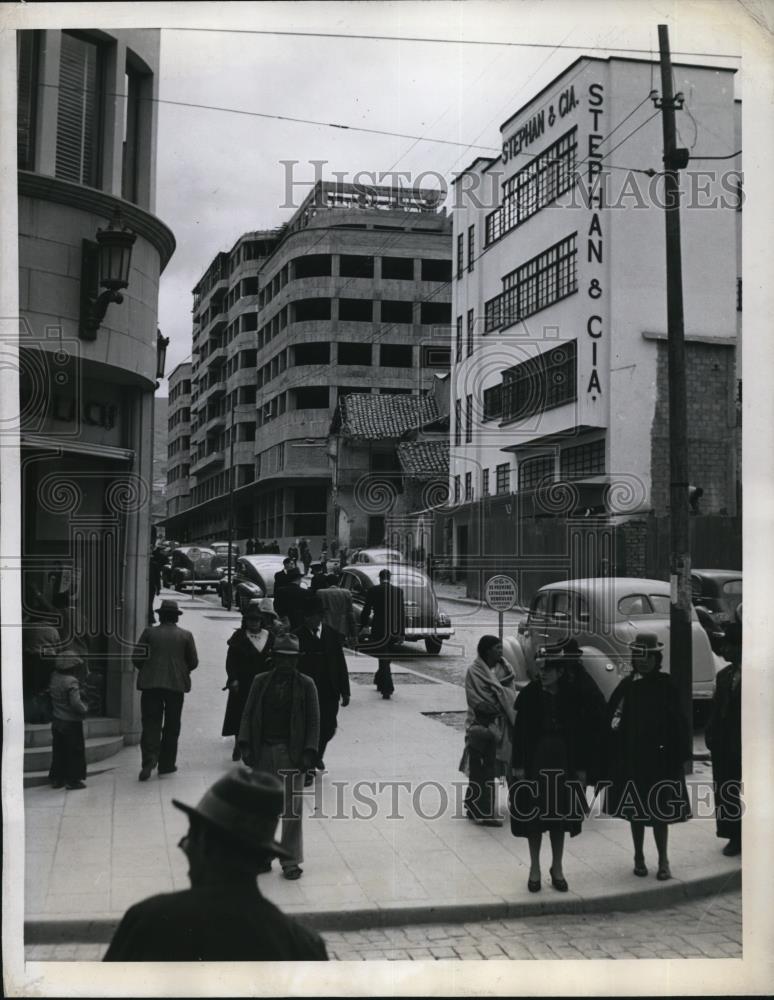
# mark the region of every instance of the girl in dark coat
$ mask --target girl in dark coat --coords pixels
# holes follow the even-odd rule
[[[690,730],[680,708],[678,691],[670,677],[660,672],[663,645],[654,633],[639,633],[631,644],[633,673],[622,681],[613,692],[607,707],[605,807],[607,814],[630,821],[634,848],[634,874],[643,878],[648,874],[643,851],[645,826],[652,826],[658,854],[657,880],[671,879],[668,857],[668,824],[687,820],[691,815],[685,782],[685,762],[691,759]]]
[[[270,653],[274,642],[273,623],[277,617],[271,606],[271,602],[255,601],[247,608],[242,625],[229,639],[226,664],[228,697],[222,731],[223,736],[232,735],[236,738],[231,760],[238,761],[241,755],[238,744],[238,734],[245,705],[254,677],[258,674],[271,669]]]
[[[587,811],[585,795],[591,734],[587,731],[586,714],[578,711],[573,688],[566,675],[566,664],[560,656],[549,656],[538,662],[540,676],[525,687],[516,699],[512,762],[515,781],[510,791],[511,834],[528,838],[530,854],[529,892],[538,892],[541,888],[540,853],[543,831],[549,831],[552,851],[550,874],[552,886],[563,893],[569,889],[562,868],[565,833],[575,836],[580,833],[583,819]]]
[[[727,857],[741,854],[741,820],[742,808],[740,798],[742,769],[741,710],[741,650],[742,636],[741,625],[735,622],[726,625],[722,651],[730,662],[728,666],[718,672],[710,716],[705,727],[705,742],[711,752],[715,793],[716,827],[718,837],[729,839],[722,852]]]

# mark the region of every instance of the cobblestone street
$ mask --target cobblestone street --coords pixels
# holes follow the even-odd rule
[[[740,892],[732,892],[661,909],[600,914],[532,916],[528,919],[500,920],[470,923],[425,925],[341,932],[323,932],[331,959],[345,961],[360,960],[529,959],[742,958],[742,905]],[[106,949],[104,944],[29,945],[26,950],[27,961],[98,961]]]

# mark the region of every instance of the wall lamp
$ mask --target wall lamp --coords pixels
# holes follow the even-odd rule
[[[86,340],[94,340],[110,303],[123,303],[121,290],[128,288],[132,251],[137,235],[125,226],[117,210],[106,229],[97,229],[96,241],[82,240],[80,338]]]
[[[164,378],[165,372],[166,354],[170,339],[162,336],[161,331],[157,329],[157,342],[156,340],[157,352],[156,379],[160,379]]]

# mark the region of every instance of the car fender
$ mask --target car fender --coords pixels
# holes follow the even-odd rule
[[[585,645],[580,647],[581,651],[581,661],[587,673],[592,679],[607,700],[623,678],[629,674],[631,669],[629,663],[605,650],[593,645]]]

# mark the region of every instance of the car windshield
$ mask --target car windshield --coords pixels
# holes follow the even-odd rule
[[[620,599],[618,603],[618,612],[625,617],[644,617],[648,616],[659,617],[668,616],[670,612],[670,597],[663,595],[630,594]]]

